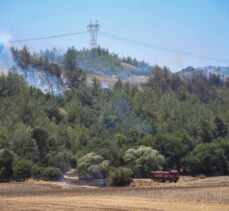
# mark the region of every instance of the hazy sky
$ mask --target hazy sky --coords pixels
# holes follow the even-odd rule
[[[0,0],[0,33],[7,34],[13,39],[21,39],[82,31],[86,31],[86,27],[90,20],[94,20],[98,19],[101,26],[101,31],[103,31],[115,34],[154,45],[165,46],[163,47],[189,52],[193,54],[229,60],[229,0],[35,0]],[[229,63],[219,62],[190,57],[179,53],[170,53],[129,43],[103,36],[99,34],[98,42],[103,47],[108,48],[113,52],[117,53],[121,56],[131,56],[150,63],[169,67],[173,72],[187,66],[199,66],[214,65],[229,66]],[[78,49],[89,46],[89,33],[76,36],[29,42],[14,45],[20,47],[25,44],[33,50],[55,47],[63,49],[73,45]]]

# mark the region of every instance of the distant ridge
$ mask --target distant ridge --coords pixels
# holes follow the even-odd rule
[[[229,76],[229,67],[213,66],[200,67],[196,68],[190,66],[186,68],[185,68],[178,72],[176,73],[181,76],[186,76],[186,77],[190,76],[195,73],[202,73],[207,75],[208,77],[210,74],[214,74],[219,76],[223,79],[227,79]]]

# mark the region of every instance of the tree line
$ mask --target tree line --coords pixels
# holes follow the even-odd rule
[[[150,77],[147,84],[140,90],[136,86],[118,81],[113,90],[102,89],[101,84],[95,79],[90,87],[86,82],[86,72],[79,67],[77,60],[78,55],[74,48],[69,48],[60,63],[55,61],[55,66],[51,57],[44,62],[40,61],[37,56],[27,54],[25,49],[20,51],[13,49],[14,58],[19,67],[27,71],[27,65],[31,65],[35,68],[42,68],[59,77],[65,89],[62,95],[55,96],[49,93],[44,93],[37,88],[28,86],[24,79],[15,72],[0,76],[0,181],[24,180],[30,177],[39,178],[60,178],[69,168],[77,168],[80,178],[87,179],[112,177],[114,184],[123,184],[119,177],[126,177],[128,182],[131,177],[148,177],[151,170],[168,169],[178,169],[181,173],[196,174],[227,174],[229,169],[229,80],[223,81],[217,76],[208,77],[199,73],[185,78],[169,71],[169,69],[156,66],[152,68]],[[56,68],[47,69],[50,65]],[[64,80],[61,76],[64,72]]]

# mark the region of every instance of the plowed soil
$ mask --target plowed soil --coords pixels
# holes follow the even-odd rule
[[[6,211],[11,210],[46,210],[50,211],[63,210],[117,210],[133,211],[137,210],[172,211],[213,211],[218,210],[229,211],[229,177],[214,177],[202,179],[187,177],[182,177],[178,183],[168,183],[164,184],[160,183],[156,183],[150,180],[136,180],[128,187],[121,188],[107,187],[102,188],[83,186],[76,186],[70,185],[60,182],[37,182],[31,181],[23,183],[0,183],[0,210]]]

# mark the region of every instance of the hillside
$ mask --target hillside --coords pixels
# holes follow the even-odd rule
[[[74,47],[68,48],[66,52],[61,54],[55,49],[33,54],[25,47],[19,50],[12,47],[12,58],[6,53],[6,58],[12,59],[13,66],[6,75],[0,75],[0,181],[18,180],[23,181],[28,178],[59,179],[69,168],[76,168],[80,179],[93,179],[110,178],[121,175],[128,178],[127,182],[131,181],[132,177],[139,178],[149,177],[149,172],[153,170],[166,169],[178,169],[181,173],[192,174],[223,175],[229,172],[229,80],[223,80],[215,75],[195,74],[185,77],[173,73],[166,67],[153,66],[149,76],[132,74],[125,79],[120,80],[115,76],[110,76],[114,72],[104,72],[106,68],[101,69],[99,74],[84,69],[80,66],[79,53]],[[109,53],[97,53],[101,50],[91,49],[93,50],[85,50],[84,56],[89,54],[96,53],[95,57],[88,56],[88,62],[82,64],[97,68],[112,65],[116,71],[120,67],[126,67],[125,71],[137,72],[139,67],[143,68],[145,64],[129,58],[121,59]],[[20,173],[25,166],[30,172],[25,175]],[[103,65],[96,64],[96,56]],[[34,167],[36,171],[32,173]]]
[[[124,83],[128,82],[132,84],[137,85],[140,89],[146,83],[151,73],[157,67],[153,67],[143,61],[138,61],[129,57],[124,58],[120,58],[117,54],[111,53],[106,49],[101,48],[77,50],[74,48],[69,48],[67,52],[62,52],[54,49],[31,53],[28,48],[18,49],[12,48],[11,50],[13,58],[11,56],[2,46],[1,51],[3,62],[2,66],[7,67],[13,66],[16,68],[10,70],[15,71],[24,77],[27,82],[32,86],[40,88],[45,92],[56,94],[60,94],[64,89],[64,84],[66,81],[66,71],[74,66],[82,70],[86,77],[88,84],[92,84],[92,79],[95,78],[101,82],[103,88],[113,88],[115,83],[120,79]],[[207,66],[209,67],[198,68],[188,67],[176,73],[181,77],[186,77],[191,78],[194,76],[201,77],[200,74],[210,77],[213,80],[218,80],[217,77],[226,81],[229,75],[229,67],[221,67]],[[74,60],[67,68],[63,62],[70,62],[67,60]]]
[[[132,75],[147,75],[150,73],[150,69],[151,69],[150,65],[142,61],[138,61],[129,57],[125,58],[120,58],[117,54],[111,53],[106,49],[104,49],[99,47],[95,49],[85,49],[78,51],[78,62],[79,66],[87,72],[98,75],[105,76],[114,76],[121,79],[125,80],[126,79]]]
[[[215,81],[203,76],[191,78],[182,78],[172,73],[166,68],[155,67],[145,85],[141,90],[129,84],[124,84],[120,81],[116,82],[112,90],[103,89],[98,81],[94,80],[90,86],[86,83],[83,71],[74,65],[75,60],[70,57],[75,50],[70,49],[64,57],[63,64],[66,76],[63,94],[56,96],[49,93],[45,93],[28,85],[25,80],[14,71],[10,71],[8,75],[0,75],[0,161],[7,158],[7,162],[0,162],[0,181],[21,180],[31,176],[37,179],[37,174],[46,180],[48,173],[54,171],[57,178],[61,178],[61,173],[65,173],[70,168],[77,168],[80,179],[107,178],[112,171],[125,171],[130,175],[141,178],[148,177],[151,170],[175,168],[182,172],[194,174],[204,174],[211,175],[228,173],[229,149],[229,81]],[[44,72],[43,67],[49,73],[45,76],[55,76],[58,84],[62,82],[62,77],[57,66],[52,63],[35,63],[37,57],[24,57],[18,57],[18,64],[25,68],[29,62]],[[36,174],[28,173],[25,177],[17,170],[25,166],[29,170],[36,168]],[[29,71],[36,67],[28,67],[23,74],[33,75]],[[28,62],[23,58],[29,58]]]
[[[31,53],[26,46],[21,49],[12,48],[11,53],[6,51],[6,49],[2,47],[1,51],[4,56],[2,54],[2,58],[6,67],[11,68],[10,71],[16,72],[22,76],[32,86],[39,88],[44,92],[48,92],[57,95],[61,93],[65,89],[64,87],[68,76],[67,75],[72,73],[77,74],[77,68],[81,71],[81,75],[84,75],[90,85],[92,80],[94,77],[101,82],[103,87],[112,88],[117,80],[121,80],[124,82],[129,82],[140,87],[145,83],[151,71],[152,67],[148,64],[142,61],[138,61],[129,57],[125,58],[121,58],[117,55],[99,47],[95,49],[84,49],[79,51],[74,48],[70,48],[64,53],[54,49]],[[11,62],[6,63],[7,60]]]

